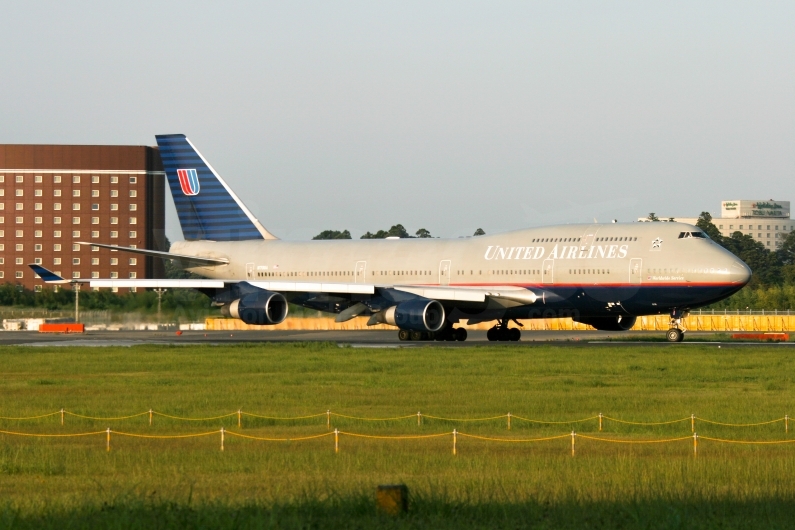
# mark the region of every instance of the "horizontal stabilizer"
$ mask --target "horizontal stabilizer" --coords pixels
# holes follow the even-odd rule
[[[86,280],[92,288],[96,287],[101,288],[190,288],[196,289],[213,288],[219,289],[224,287],[227,282],[223,280],[197,279],[95,279],[93,280]]]
[[[65,279],[40,265],[36,264],[29,264],[29,266],[37,275],[43,279],[45,283],[62,284],[72,282],[69,280]]]
[[[172,253],[168,252],[119,246],[86,242],[76,242],[81,245],[87,245],[127,252],[145,255],[167,259],[173,259],[181,261],[184,267],[187,268],[198,266],[208,266],[225,265],[229,263],[229,260],[225,258],[217,258],[203,257],[179,254]]]

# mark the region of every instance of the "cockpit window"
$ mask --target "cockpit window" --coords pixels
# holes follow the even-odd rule
[[[698,231],[700,232],[680,232],[679,236],[678,237],[679,239],[688,238],[701,238],[708,239],[708,237],[704,232]]]

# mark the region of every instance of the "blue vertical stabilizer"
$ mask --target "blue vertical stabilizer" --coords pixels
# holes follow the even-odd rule
[[[162,160],[185,240],[237,241],[241,240],[276,239],[261,224],[185,136],[181,134],[156,136]]]

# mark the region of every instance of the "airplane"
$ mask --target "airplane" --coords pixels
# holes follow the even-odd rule
[[[224,315],[257,325],[276,325],[287,319],[288,303],[335,314],[337,323],[366,315],[368,325],[387,324],[397,327],[399,340],[467,340],[467,331],[459,323],[495,322],[486,335],[490,341],[519,341],[523,319],[568,318],[604,331],[631,330],[638,316],[668,314],[671,322],[665,338],[673,343],[684,340],[684,319],[691,310],[725,299],[750,282],[750,268],[692,224],[665,222],[556,225],[459,239],[412,238],[408,239],[282,241],[267,230],[184,134],[156,135],[170,191],[174,201],[185,240],[173,243],[168,252],[89,242],[79,244],[174,260],[175,265],[204,279],[63,279],[39,265],[29,265],[46,283],[88,283],[91,288],[194,288],[206,294]]]

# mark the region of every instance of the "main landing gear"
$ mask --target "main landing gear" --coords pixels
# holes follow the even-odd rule
[[[666,339],[670,342],[682,342],[684,339],[684,335],[685,329],[683,329],[682,321],[687,315],[689,312],[675,309],[671,313],[671,328],[666,333]]]
[[[399,340],[404,341],[459,341],[464,342],[467,338],[468,334],[466,328],[455,328],[448,326],[437,332],[428,332],[401,330],[398,333]]]
[[[498,324],[488,330],[487,337],[489,341],[519,341],[521,337],[521,332],[519,328],[508,328],[508,319],[498,320]],[[517,322],[517,324],[522,325]]]

